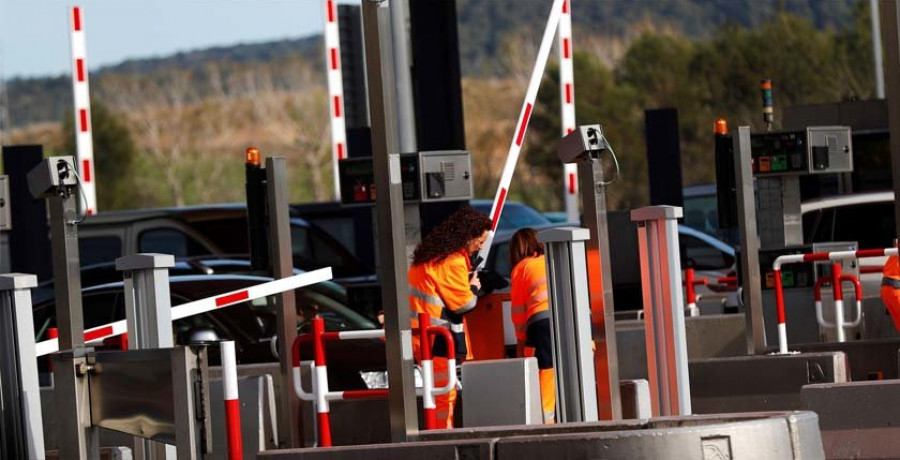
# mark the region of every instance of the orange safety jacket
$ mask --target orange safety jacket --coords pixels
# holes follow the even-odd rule
[[[433,325],[448,327],[453,335],[457,358],[471,358],[463,315],[472,311],[477,303],[477,296],[472,292],[469,282],[469,273],[471,265],[468,254],[463,249],[439,261],[411,266],[408,275],[410,312],[413,329],[418,327],[418,313],[424,312],[429,314]],[[414,347],[418,356],[418,337],[414,334]]]
[[[891,287],[895,289],[900,289],[900,258],[897,256],[890,256],[884,266],[883,273],[882,285]]]
[[[526,337],[527,326],[541,319],[549,318],[549,308],[546,273],[546,260],[544,255],[525,258],[518,262],[511,272],[511,313],[512,321],[516,328],[516,336],[519,341],[524,341]]]

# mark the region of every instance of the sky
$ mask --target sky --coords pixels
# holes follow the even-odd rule
[[[162,57],[182,51],[242,43],[255,43],[288,38],[299,38],[323,32],[323,0],[55,0],[0,0],[0,70],[5,78],[59,75],[71,72],[68,9],[72,5],[82,6],[87,46],[88,69],[96,69],[132,58]],[[360,3],[356,0],[340,3]]]

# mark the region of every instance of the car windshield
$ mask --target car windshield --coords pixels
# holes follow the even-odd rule
[[[546,225],[552,223],[549,219],[531,207],[518,203],[508,203],[503,208],[498,226],[498,230],[515,230],[524,227],[533,227]],[[479,202],[471,204],[475,209],[489,216],[492,205],[491,202]]]

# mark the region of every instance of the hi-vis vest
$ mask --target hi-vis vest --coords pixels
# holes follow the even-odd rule
[[[882,285],[891,287],[895,289],[900,289],[900,258],[897,256],[890,256],[884,266],[883,274]]]
[[[448,256],[444,259],[436,262],[410,266],[408,276],[410,309],[413,329],[418,327],[418,313],[424,312],[429,314],[433,325],[448,327],[453,335],[457,358],[469,357],[465,327],[462,315],[471,312],[477,304],[477,297],[470,288],[469,280],[470,260],[464,249]],[[442,348],[436,339],[434,354],[443,355]],[[414,333],[414,348],[418,350],[418,337]]]
[[[512,321],[516,328],[517,338],[521,341],[525,340],[527,327],[534,322],[542,319],[549,318],[549,309],[546,274],[546,258],[542,255],[529,257],[519,261],[513,269],[511,275],[511,313]]]

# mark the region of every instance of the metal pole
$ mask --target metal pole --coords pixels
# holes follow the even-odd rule
[[[412,336],[408,301],[407,266],[405,255],[405,227],[400,170],[397,118],[395,99],[391,24],[389,20],[390,6],[389,1],[363,0],[363,18],[366,58],[369,68],[367,74],[372,131],[372,145],[377,194],[376,207],[379,238],[379,277],[382,287],[382,304],[385,310],[386,352],[390,391],[389,396],[391,437],[394,442],[404,442],[417,433],[418,425],[413,370]]]
[[[300,400],[293,392],[287,390],[293,387],[293,379],[291,355],[293,343],[297,335],[296,300],[294,291],[286,291],[275,295],[277,318],[277,344],[280,361],[281,383],[280,402],[279,437],[290,447],[300,447]],[[271,274],[276,279],[286,278],[293,275],[293,261],[288,197],[287,192],[286,163],[284,158],[268,157],[266,163],[267,195],[270,261],[272,265]]]
[[[682,208],[670,206],[650,206],[631,211],[631,220],[637,224],[642,280],[647,361],[653,414],[659,416],[691,415],[690,385],[688,371],[688,363],[679,243],[676,219],[682,218]]]
[[[77,232],[75,194],[66,192],[63,196],[55,195],[48,197],[51,223],[51,239],[56,305],[56,319],[59,332],[59,348],[63,356],[55,363],[54,374],[55,389],[54,394],[57,410],[56,417],[59,429],[59,450],[61,458],[99,458],[99,443],[98,432],[90,427],[88,388],[84,369],[87,364],[83,355],[84,345],[83,335],[84,331]]]
[[[582,193],[584,224],[590,230],[591,236],[587,243],[587,260],[593,340],[596,346],[594,362],[597,392],[598,415],[601,420],[618,420],[622,418],[620,395],[616,338],[609,244],[609,234],[606,209],[605,184],[602,163],[596,153],[592,154],[578,162],[579,181]]]
[[[741,245],[741,281],[747,326],[746,333],[748,354],[763,354],[766,349],[766,342],[761,293],[759,255],[759,241],[756,222],[756,210],[754,196],[754,185],[751,168],[750,128],[742,125],[733,136],[734,142],[735,168],[739,230]]]
[[[4,407],[3,422],[5,430],[4,436],[9,441],[0,455],[6,458],[26,458],[31,460],[44,458],[44,441],[37,365],[35,351],[34,331],[32,313],[31,288],[37,287],[37,279],[35,275],[14,273],[0,276],[0,357],[0,388],[0,406]]]
[[[146,349],[169,348],[174,346],[172,331],[171,308],[168,269],[174,266],[174,256],[164,254],[137,254],[118,258],[116,262],[116,270],[123,272],[125,304],[128,338],[128,349],[133,350]],[[153,458],[176,458],[175,446],[169,446],[138,437],[134,438],[134,459]]]
[[[588,228],[564,227],[544,230],[538,234],[538,240],[545,243],[546,253],[548,289],[551,313],[550,319],[553,338],[553,364],[556,376],[557,400],[557,419],[560,423],[579,422],[590,422],[599,420],[591,335],[590,303],[585,252],[585,242],[591,237]]]
[[[870,0],[870,16],[873,52],[876,95],[877,99],[885,99],[884,69],[883,61],[882,36],[880,18],[880,12],[878,0]]]
[[[390,7],[390,17],[392,37],[394,68],[394,83],[396,90],[396,100],[399,153],[412,153],[417,151],[416,123],[411,75],[411,54],[409,25],[409,0],[391,0]]]
[[[885,48],[885,70],[886,92],[888,108],[889,136],[894,139],[900,139],[900,20],[898,20],[898,5],[896,0],[881,0],[880,12],[883,41]],[[892,173],[895,196],[900,197],[900,142],[891,142],[890,146],[892,165]],[[897,224],[897,230],[900,234],[900,201],[895,200],[895,217]]]

